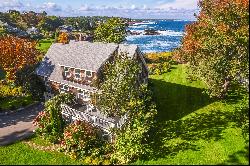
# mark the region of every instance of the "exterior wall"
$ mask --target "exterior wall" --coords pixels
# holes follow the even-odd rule
[[[64,71],[64,66],[61,66],[61,73],[63,77],[63,79],[69,81],[80,84],[85,85],[91,85],[91,83],[96,76],[96,72],[91,71],[91,75],[93,76],[90,77],[86,76],[86,70],[82,69],[80,69],[80,78],[76,78],[75,75],[75,68],[70,67],[69,71],[70,75],[70,77],[65,76]],[[78,69],[77,67],[76,69]]]
[[[138,79],[139,83],[147,83],[148,81],[148,75],[149,75],[147,67],[144,60],[143,59],[142,60],[143,56],[141,52],[137,50],[135,56],[135,58],[141,67],[141,70],[142,68],[140,75],[139,73]]]
[[[55,95],[59,94],[62,91],[60,87],[60,86],[64,84],[62,84],[52,81],[48,80],[47,82],[46,80],[46,91],[48,91],[44,94],[45,100],[47,100]],[[86,101],[86,98],[85,100],[78,97],[79,91],[80,88],[72,87],[74,86],[66,85],[69,87],[68,91],[64,91],[67,93],[71,93],[75,95],[76,101],[80,104],[87,104],[91,101]],[[80,90],[88,91],[91,96],[91,92],[92,94],[93,92],[83,89]]]

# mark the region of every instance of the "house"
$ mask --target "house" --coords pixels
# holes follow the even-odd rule
[[[123,117],[108,117],[99,111],[91,102],[91,95],[97,93],[98,89],[93,86],[96,78],[100,77],[105,63],[114,60],[114,54],[123,52],[128,54],[127,55],[137,61],[141,67],[141,72],[138,76],[138,83],[147,83],[148,79],[148,70],[142,53],[137,45],[132,45],[109,43],[104,43],[96,42],[92,43],[87,41],[70,41],[69,44],[56,43],[52,44],[40,65],[36,70],[37,75],[41,76],[45,82],[47,90],[44,95],[46,100],[59,93],[73,93],[76,99],[75,102],[70,105],[62,105],[62,113],[65,118],[71,120],[79,119],[88,121],[102,129],[104,135],[107,139],[112,140],[112,136],[110,134],[109,129],[114,127],[119,128],[125,123],[127,117],[126,113]]]
[[[39,29],[38,29],[34,27],[30,27],[32,28],[28,28],[26,32],[30,35],[32,34],[36,35],[40,33]]]
[[[72,32],[73,28],[71,25],[61,25],[63,26],[59,26],[58,28],[60,32],[63,32],[68,33]]]

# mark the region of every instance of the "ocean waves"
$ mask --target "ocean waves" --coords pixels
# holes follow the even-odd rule
[[[126,42],[124,43],[131,44],[136,44],[140,47],[143,52],[157,52],[172,51],[176,48],[180,46],[182,37],[183,37],[184,33],[184,29],[186,24],[190,23],[190,21],[163,20],[160,20],[156,21],[145,21],[140,23],[136,23],[128,27],[129,31],[138,33],[140,35],[128,35],[126,38]],[[153,29],[159,33],[156,35],[144,35],[144,30],[147,29]]]

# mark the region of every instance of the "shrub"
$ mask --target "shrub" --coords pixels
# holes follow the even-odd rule
[[[95,165],[110,165],[111,163],[110,159],[111,155],[111,154],[113,150],[112,144],[111,144],[107,142],[102,143],[104,144],[100,144],[100,146],[93,149],[91,153],[91,156],[89,156],[85,157],[84,162],[88,164]]]
[[[16,97],[21,96],[23,95],[23,91],[22,87],[13,87],[9,85],[0,84],[0,98]]]
[[[171,68],[171,65],[174,65],[178,63],[174,60],[172,58],[171,52],[164,52],[162,53],[150,53],[146,54],[146,62],[150,64],[148,64],[149,72],[151,74],[160,75],[166,72],[169,72]]]
[[[151,74],[160,75],[166,72],[169,72],[171,68],[171,63],[169,62],[161,62],[163,63],[149,64],[148,66],[150,75]]]
[[[85,156],[90,155],[92,150],[99,144],[101,140],[99,138],[98,133],[98,129],[94,127],[89,123],[85,121],[76,121],[65,128],[63,136],[63,139],[60,144],[61,144],[61,150],[68,154],[73,158],[77,158]]]
[[[64,119],[62,118],[61,109],[61,104],[64,103],[71,103],[73,100],[73,95],[63,93],[65,94],[60,94],[54,97],[45,103],[45,110],[46,114],[38,116],[36,118],[33,122],[35,126],[38,126],[37,133],[43,136],[51,142],[55,143],[59,141],[59,140],[63,135],[63,131],[66,125],[66,123]]]
[[[46,136],[46,133],[47,135],[50,131],[51,132],[50,118],[50,114],[48,112],[44,111],[40,112],[39,112],[38,116],[33,120],[33,124],[38,127],[36,131],[39,135]]]
[[[159,53],[149,53],[145,55],[146,61],[146,62],[151,63],[159,63],[169,61],[173,60],[172,59],[172,57],[171,52],[163,52]]]
[[[43,99],[43,95],[45,90],[45,86],[44,82],[40,77],[35,74],[34,75],[35,68],[38,66],[36,65],[26,65],[26,66],[22,68],[23,69],[17,71],[16,76],[15,84],[19,86],[22,86],[26,93],[27,93],[31,94],[34,99],[38,100]]]

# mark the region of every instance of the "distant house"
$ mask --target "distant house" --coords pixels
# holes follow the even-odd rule
[[[31,35],[36,35],[40,33],[39,29],[34,27],[30,27],[32,28],[28,28],[26,32],[30,35],[33,34]]]
[[[27,37],[28,35],[28,33],[16,27],[12,26],[7,23],[5,23],[1,21],[0,22],[0,27],[5,28],[5,29],[8,33],[13,34],[19,37]]]
[[[61,25],[63,26],[59,26],[58,28],[60,32],[64,32],[68,33],[72,32],[73,28],[71,25]]]
[[[37,75],[41,76],[45,81],[47,91],[44,95],[46,100],[59,93],[72,93],[75,95],[76,101],[70,105],[62,105],[62,113],[65,118],[71,120],[78,119],[87,121],[101,128],[105,136],[111,141],[112,137],[109,132],[109,128],[119,128],[126,122],[126,114],[122,117],[108,117],[100,112],[91,102],[91,96],[99,91],[92,84],[96,78],[100,77],[103,69],[103,65],[108,62],[113,61],[116,53],[126,52],[130,58],[134,59],[141,67],[141,72],[138,76],[138,84],[147,83],[148,79],[148,70],[142,53],[137,45],[130,45],[110,43],[105,44],[98,42],[92,43],[85,41],[70,41],[69,44],[54,43],[49,49],[44,59],[36,71]]]
[[[75,40],[80,41],[87,41],[92,42],[94,40],[94,36],[90,34],[82,33],[77,32],[77,33],[74,34],[74,36]]]

